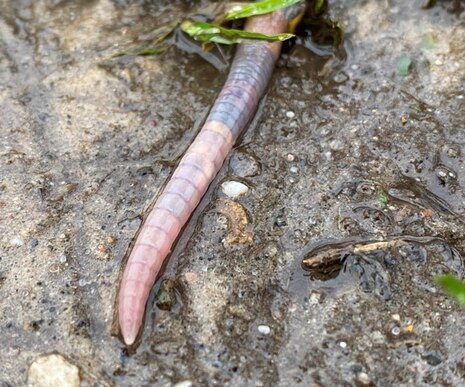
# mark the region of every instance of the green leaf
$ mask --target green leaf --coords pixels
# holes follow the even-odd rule
[[[429,50],[434,49],[436,45],[435,39],[434,38],[431,33],[426,33],[428,34],[423,35],[421,45],[422,49]]]
[[[409,74],[411,63],[411,59],[407,57],[403,57],[399,59],[398,64],[398,74],[402,76],[406,76]]]
[[[220,26],[203,22],[185,21],[181,24],[181,30],[195,39],[204,42],[212,42],[224,44],[234,44],[239,43],[245,39],[259,40],[268,42],[277,41],[283,41],[294,37],[294,35],[287,33],[275,35],[271,35],[245,31],[234,29],[228,29]]]
[[[389,199],[385,191],[383,190],[379,190],[378,193],[378,200],[380,204],[380,207],[384,210],[388,208]]]
[[[465,285],[462,281],[450,274],[440,275],[435,277],[435,281],[451,296],[456,299],[461,306],[465,308]]]
[[[226,16],[226,20],[233,20],[241,18],[246,18],[252,16],[270,13],[297,3],[303,0],[264,0],[258,2],[235,6],[228,11]]]

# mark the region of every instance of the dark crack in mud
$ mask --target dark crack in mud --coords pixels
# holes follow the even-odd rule
[[[82,385],[180,385],[461,386],[465,377],[465,313],[435,285],[434,275],[446,272],[464,277],[465,151],[464,133],[465,41],[464,14],[449,13],[447,0],[423,11],[421,1],[332,1],[333,16],[344,26],[346,59],[330,55],[319,57],[301,45],[282,57],[256,119],[241,138],[180,239],[150,301],[141,346],[131,355],[111,332],[119,271],[126,251],[144,214],[199,128],[226,76],[198,57],[172,48],[162,56],[108,59],[120,46],[138,39],[156,26],[181,18],[209,1],[11,1],[0,0],[0,280],[1,386],[21,386],[34,379],[33,369],[43,357],[77,366]],[[233,200],[247,217],[249,236],[245,244],[231,237],[231,219],[217,209],[226,200]],[[221,182],[236,180],[250,188],[244,195],[230,199],[221,191]],[[399,75],[398,62],[406,56],[411,62],[408,75]],[[310,259],[312,268],[301,264]]]

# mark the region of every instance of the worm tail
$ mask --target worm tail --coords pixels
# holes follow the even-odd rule
[[[240,44],[226,82],[211,110],[203,127],[181,160],[173,175],[145,221],[130,254],[123,275],[118,298],[119,304],[118,312],[120,329],[124,342],[131,346],[135,341],[142,325],[145,307],[151,289],[159,272],[163,262],[169,253],[174,242],[219,170],[239,134],[251,119],[266,88],[281,48],[281,42],[267,43],[249,41]],[[278,11],[268,15],[259,16],[248,19],[245,30],[273,34],[285,32],[288,24],[285,11]]]

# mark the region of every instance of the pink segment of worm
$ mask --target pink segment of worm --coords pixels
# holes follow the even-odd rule
[[[129,256],[121,282],[118,299],[118,315],[120,330],[124,341],[128,346],[134,343],[141,328],[146,304],[152,287],[163,263],[176,239],[224,162],[238,135],[253,116],[259,100],[264,92],[276,60],[281,50],[281,43],[246,42],[239,45],[229,76],[208,117],[205,124],[181,160],[170,180],[145,221]],[[249,18],[244,30],[272,34],[285,32],[287,23],[284,12],[278,11],[271,14]]]

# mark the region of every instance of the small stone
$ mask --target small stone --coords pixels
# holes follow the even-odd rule
[[[271,333],[271,328],[267,325],[259,325],[258,328],[258,330],[261,334],[268,335]]]
[[[403,326],[403,331],[406,333],[412,333],[414,329],[414,325],[413,324],[409,324],[404,327]]]
[[[215,360],[214,362],[213,360],[212,366],[219,369],[220,368],[222,367],[223,363],[219,360]]]
[[[359,372],[357,375],[357,385],[362,386],[371,386],[372,384],[372,382],[369,376],[364,372]]]
[[[348,78],[347,75],[341,72],[337,74],[335,74],[337,75],[333,78],[336,83],[342,83],[346,81],[347,81]]]
[[[293,166],[289,169],[291,173],[296,174],[300,171],[299,170],[296,166]]]
[[[20,247],[24,245],[24,241],[19,238],[14,238],[10,240],[10,245],[16,247]]]
[[[371,338],[374,344],[384,344],[386,340],[385,339],[384,335],[379,331],[375,331],[371,333]]]
[[[400,315],[398,314],[394,314],[392,315],[391,316],[392,320],[396,321],[400,321]]]
[[[295,117],[295,113],[292,111],[287,111],[286,113],[286,117],[291,119]]]
[[[344,144],[341,140],[337,139],[333,139],[335,140],[330,141],[329,145],[332,150],[342,150],[344,148]]]
[[[401,330],[400,328],[396,326],[397,327],[392,328],[392,331],[391,331],[393,335],[398,336],[400,334]]]
[[[29,243],[29,248],[32,250],[36,247],[38,246],[39,242],[37,239],[32,239]]]
[[[311,305],[316,305],[320,303],[321,301],[321,294],[317,292],[313,291],[310,295],[309,300]]]
[[[174,387],[189,387],[193,386],[193,382],[190,380],[184,380],[186,381],[182,381],[175,384]]]
[[[78,284],[80,287],[84,287],[90,284],[92,282],[88,281],[87,282],[84,278],[80,278],[82,279],[79,279]]]
[[[76,366],[68,362],[62,355],[56,354],[42,356],[35,360],[31,365],[28,372],[28,386],[35,387],[79,387],[80,383],[79,370]]]
[[[437,353],[433,351],[434,352],[430,352],[422,356],[423,358],[429,365],[434,366],[439,365],[442,361],[442,360],[441,356]]]
[[[186,283],[191,284],[195,283],[196,282],[200,279],[198,274],[194,272],[186,272],[184,275],[184,276]]]
[[[287,157],[287,161],[289,162],[293,162],[295,160],[295,156],[292,154],[288,154]]]
[[[284,216],[279,216],[276,218],[275,225],[278,227],[283,227],[287,226],[287,222]]]
[[[339,344],[339,346],[343,349],[347,348],[347,343],[343,341],[342,340]]]
[[[223,183],[222,182],[221,186],[223,193],[227,196],[233,199],[237,198],[238,197],[247,193],[249,189],[247,186],[239,182],[235,181],[228,181]]]

